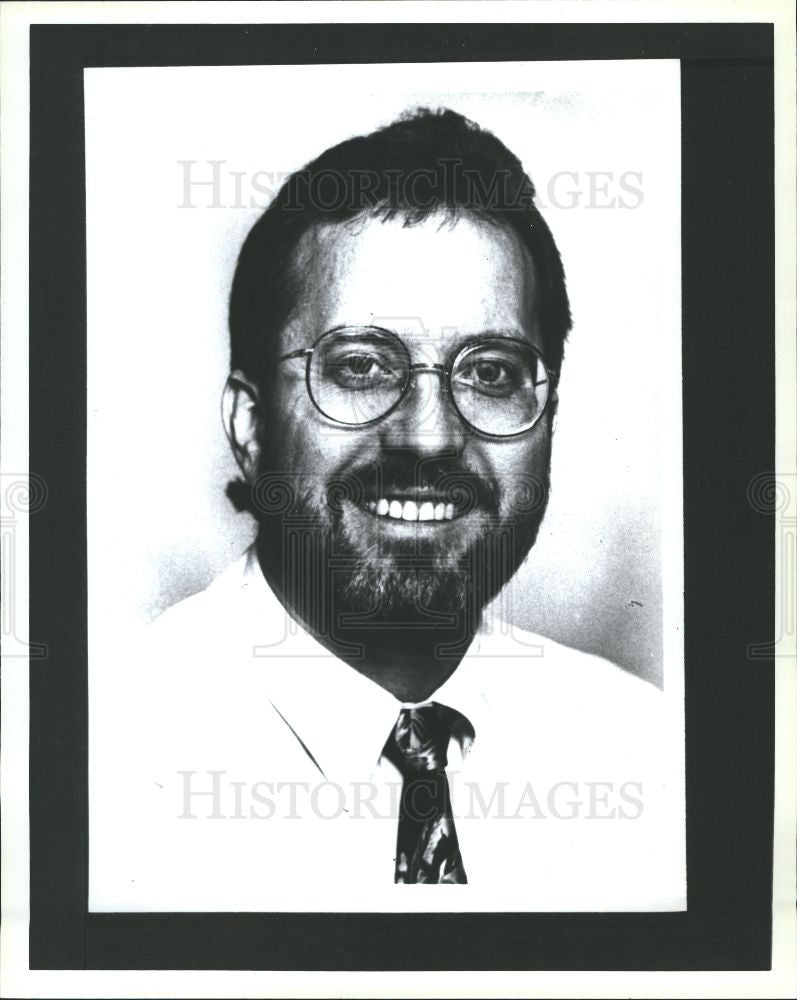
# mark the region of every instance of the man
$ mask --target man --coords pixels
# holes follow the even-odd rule
[[[230,300],[231,370],[223,401],[225,429],[243,477],[227,490],[234,504],[257,518],[258,538],[249,552],[207,589],[163,615],[112,694],[118,707],[97,723],[95,746],[121,746],[136,737],[118,727],[126,714],[145,743],[125,784],[138,821],[130,828],[106,764],[98,765],[93,823],[92,896],[94,908],[191,909],[546,909],[671,908],[679,904],[683,870],[666,787],[655,764],[668,747],[657,691],[611,664],[492,620],[485,611],[532,549],[545,509],[559,376],[570,319],[562,265],[522,165],[498,139],[451,111],[418,111],[373,134],[344,141],[292,176],[251,231],[240,254]],[[397,883],[460,884],[478,888],[464,895],[395,896]]]

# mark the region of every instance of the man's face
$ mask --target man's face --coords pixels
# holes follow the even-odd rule
[[[470,593],[481,607],[504,585],[532,546],[545,507],[550,448],[550,422],[544,417],[525,435],[501,440],[482,437],[464,424],[446,396],[440,374],[420,371],[400,405],[382,420],[365,427],[341,427],[326,419],[311,402],[305,383],[304,358],[281,362],[261,400],[258,472],[272,481],[284,478],[294,498],[289,514],[263,517],[260,528],[281,555],[286,576],[323,574],[330,599],[339,610],[371,612],[377,622],[409,623],[464,608]],[[323,226],[307,234],[299,248],[298,267],[303,282],[297,312],[283,333],[280,354],[311,346],[321,333],[341,326],[378,326],[396,333],[406,343],[412,364],[449,364],[461,345],[474,336],[504,336],[523,339],[544,353],[545,346],[536,322],[534,275],[530,260],[512,233],[463,217],[454,225],[434,217],[414,227],[371,219],[348,225]],[[288,566],[296,550],[284,541],[293,532],[310,539],[325,566]]]

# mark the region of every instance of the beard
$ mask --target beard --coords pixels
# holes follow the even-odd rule
[[[547,506],[550,478],[526,473],[504,483],[465,467],[456,459],[424,458],[404,450],[381,453],[377,461],[337,471],[321,482],[304,481],[275,470],[266,454],[251,495],[259,525],[258,550],[262,566],[278,570],[267,574],[287,604],[311,626],[328,634],[371,627],[428,628],[459,628],[465,619],[477,625],[482,611],[516,572],[534,543]],[[423,490],[454,509],[454,519],[429,531],[393,531],[388,520],[368,511],[375,497],[398,496]]]

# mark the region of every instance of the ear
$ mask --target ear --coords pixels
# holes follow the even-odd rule
[[[557,424],[559,395],[557,390],[553,389],[547,404],[549,429],[552,437],[555,432]]]
[[[236,461],[247,482],[254,482],[256,476],[260,451],[259,435],[260,410],[258,388],[239,370],[235,370],[229,376],[222,396],[222,417],[226,435]]]

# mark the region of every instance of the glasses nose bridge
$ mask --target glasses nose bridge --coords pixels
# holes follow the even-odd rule
[[[430,364],[418,363],[410,366],[408,370],[408,378],[409,387],[413,386],[416,382],[416,375],[424,373],[436,374],[440,376],[441,381],[444,392],[448,392],[448,378],[449,370],[445,365],[439,364]]]
[[[403,428],[402,432],[419,436],[418,446],[433,447],[432,442],[444,439],[448,441],[459,437],[465,429],[457,409],[452,403],[450,388],[450,373],[447,365],[436,363],[418,363],[408,366],[404,393],[396,409],[397,425]],[[417,394],[418,376],[424,374],[439,375],[442,393],[439,397],[432,387]]]
[[[450,372],[447,366],[437,363],[418,363],[410,365],[407,371],[407,379],[402,406],[406,406],[408,397],[412,395],[418,386],[417,375],[428,374],[439,376],[440,384],[442,391],[442,398],[439,405],[446,410],[451,400],[450,383]],[[434,405],[433,401],[434,395],[426,397],[426,405]]]

